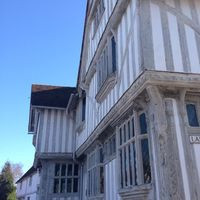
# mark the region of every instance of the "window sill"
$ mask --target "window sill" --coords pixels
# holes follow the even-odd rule
[[[79,133],[83,132],[82,131],[85,127],[85,120],[81,122],[80,122],[78,126],[76,127],[76,131]]]
[[[143,199],[147,198],[149,193],[152,188],[152,184],[150,183],[151,184],[147,184],[135,186],[128,188],[119,190],[119,194],[122,198],[123,199],[127,199],[127,200],[129,199],[134,200]]]
[[[95,98],[96,98],[97,102],[100,103],[104,100],[107,95],[111,90],[112,89],[113,89],[116,83],[116,76],[117,78],[116,74],[118,73],[114,72],[116,73],[112,73],[105,81],[99,90]]]
[[[189,126],[187,127],[189,135],[198,134],[200,135],[200,127],[193,127]]]

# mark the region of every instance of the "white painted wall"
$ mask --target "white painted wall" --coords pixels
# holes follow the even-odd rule
[[[188,0],[180,0],[180,8],[177,8],[176,0],[166,0],[165,2],[168,9],[164,8],[160,5],[158,0],[150,0],[150,13],[152,32],[152,38],[153,50],[153,58],[155,70],[166,71],[185,72],[200,73],[200,36],[197,34],[200,29],[200,4],[198,0],[194,0],[195,9],[192,9]],[[107,96],[101,103],[97,103],[95,97],[97,93],[97,73],[94,74],[89,85],[89,91],[87,95],[87,105],[85,130],[81,133],[77,134],[77,148],[79,148],[93,132],[95,128],[106,115],[113,106],[131,85],[141,72],[141,55],[140,32],[139,15],[138,13],[137,0],[131,0],[118,25],[116,32],[117,54],[118,62],[117,77],[118,75],[117,83]],[[105,1],[105,11],[101,22],[97,32],[94,38],[92,28],[89,34],[90,40],[90,58],[88,64],[93,59],[94,53],[96,50],[104,29],[112,10],[116,2],[113,0]],[[180,20],[177,16],[177,14],[182,17]],[[196,20],[191,17],[196,15]],[[182,31],[180,31],[180,27],[182,24]],[[169,48],[168,49],[166,43],[168,43]],[[175,7],[177,9],[173,12]],[[168,30],[168,34],[163,34],[167,32]],[[193,25],[188,22],[194,23]],[[86,71],[88,68],[87,64]]]
[[[76,133],[76,150],[80,147],[92,133],[95,128],[124,93],[130,86],[136,78],[141,73],[140,69],[139,52],[138,27],[138,11],[136,5],[137,0],[132,0],[128,6],[127,9],[123,15],[121,21],[118,26],[116,32],[117,54],[117,59],[118,66],[117,73],[117,83],[107,96],[101,103],[97,103],[95,97],[98,91],[97,88],[97,73],[95,73],[91,80],[89,87],[89,90],[87,94],[86,117],[85,128],[81,133]],[[116,2],[115,0],[106,1],[105,10],[101,24],[104,20],[107,22],[108,17],[108,13],[111,13],[110,5],[114,6]],[[95,47],[91,47],[92,52],[97,48],[97,44],[96,39],[91,40],[91,45],[95,45]],[[100,24],[100,27],[97,32],[103,31],[105,27]],[[96,33],[95,37],[99,37],[98,42],[102,33]],[[90,54],[94,56],[94,53]],[[91,55],[91,59],[94,57]],[[107,10],[109,7],[109,11]]]
[[[73,147],[72,141],[73,133],[73,120],[67,115],[65,110],[63,109],[42,109],[41,112],[39,124],[39,128],[37,140],[36,145],[37,143],[36,150],[37,152],[46,153],[72,153]]]
[[[37,200],[37,189],[39,185],[40,181],[40,176],[38,172],[32,174],[32,184],[30,185],[29,186],[30,176],[25,178],[20,182],[17,185],[17,193],[16,191],[17,197],[18,199],[23,197],[23,198],[27,199],[27,197],[30,197],[30,200]],[[22,182],[22,187],[20,190],[20,185]]]
[[[195,152],[196,164],[198,171],[199,181],[200,179],[200,163],[199,159],[200,151],[200,144],[193,144],[194,152]]]
[[[118,175],[117,174],[117,168],[116,170],[117,164],[117,160],[115,159],[105,165],[105,184],[106,182],[105,187],[105,199],[108,200],[119,200],[121,199],[118,193],[117,186],[118,181],[117,180]]]
[[[88,51],[88,57],[86,67],[86,71],[89,68],[90,64],[91,61],[95,53],[99,43],[102,35],[107,24],[110,16],[111,16],[113,10],[116,4],[117,0],[106,0],[105,2],[104,0],[105,11],[102,17],[98,28],[94,36],[93,28],[94,24],[92,23],[90,27],[89,36],[89,44],[90,44],[87,50],[85,51]]]

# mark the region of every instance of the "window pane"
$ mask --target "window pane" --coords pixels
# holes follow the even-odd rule
[[[78,178],[74,178],[73,188],[73,192],[76,193],[78,192]]]
[[[134,122],[134,118],[132,118],[132,137],[136,136],[135,135],[135,129]]]
[[[61,179],[61,193],[65,193],[65,186],[66,188],[65,183],[65,179]]]
[[[133,183],[132,178],[132,171],[133,165],[132,167],[133,164],[131,158],[131,145],[128,145],[128,149],[129,161],[129,167],[130,181],[130,185],[134,184]]]
[[[122,128],[120,128],[120,145],[122,145]]]
[[[104,168],[102,167],[100,167],[100,193],[104,193]]]
[[[146,118],[145,113],[143,113],[139,116],[140,126],[141,134],[146,134],[147,133],[147,129]]]
[[[62,164],[61,171],[61,176],[66,176],[66,164]]]
[[[67,180],[67,193],[71,193],[72,191],[72,180],[73,179],[69,178]]]
[[[127,180],[127,165],[126,158],[127,160],[126,155],[126,147],[122,148],[124,149],[124,164],[125,178],[125,186],[127,186],[128,185]]]
[[[197,115],[196,108],[194,104],[188,104],[186,105],[187,113],[188,117],[189,125],[193,127],[198,127],[199,125]]]
[[[142,156],[143,166],[144,183],[150,183],[151,181],[151,172],[150,163],[149,152],[148,139],[144,139],[142,140],[141,141]]]
[[[124,144],[126,141],[126,126],[124,124]]]
[[[103,148],[100,148],[99,151],[100,156],[99,154],[100,157],[100,163],[103,163],[104,158],[103,155]]]
[[[56,164],[55,167],[55,176],[60,176],[60,164]]]
[[[134,169],[133,167],[134,171],[134,180],[136,186],[137,184],[137,177],[136,164],[136,153],[135,148],[135,144],[133,141],[132,145],[133,149],[133,164],[132,162]]]
[[[54,193],[59,193],[59,179],[54,179],[54,190],[53,188]]]
[[[128,139],[132,138],[131,137],[130,132],[130,121],[128,121]]]
[[[113,154],[117,153],[116,152],[116,135],[114,135],[112,139],[112,142],[113,146],[112,144],[113,150]]]
[[[82,121],[86,120],[85,119],[86,109],[86,98],[85,96],[82,100]]]
[[[68,164],[68,170],[67,174],[68,176],[72,176],[72,164]]]
[[[74,167],[74,176],[78,176],[78,172],[79,168],[78,164],[75,164]]]
[[[115,72],[116,70],[116,44],[114,36],[111,38],[112,50],[112,72]]]
[[[121,184],[121,188],[123,188],[123,175],[122,162],[123,161],[122,156],[122,151],[121,149],[119,154],[120,156],[120,171],[121,177],[120,175],[121,181],[120,179]]]
[[[112,138],[110,138],[108,144],[109,142],[109,155],[110,157],[113,153],[112,140]]]

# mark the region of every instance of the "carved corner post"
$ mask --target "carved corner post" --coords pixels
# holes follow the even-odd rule
[[[47,190],[46,186],[47,174],[48,176],[47,170],[47,166],[46,162],[42,160],[41,162],[42,168],[40,178],[40,189],[39,196],[39,200],[46,199],[46,188]]]
[[[156,198],[159,200],[183,200],[185,199],[183,190],[182,177],[180,173],[181,168],[178,155],[178,151],[177,142],[174,137],[175,137],[175,129],[174,120],[173,107],[172,103],[173,99],[168,99],[170,98],[165,99],[162,95],[157,86],[148,86],[146,89],[149,96],[149,105],[148,112],[149,116],[150,136],[152,149],[153,159],[154,177],[153,181],[155,184],[155,188]]]

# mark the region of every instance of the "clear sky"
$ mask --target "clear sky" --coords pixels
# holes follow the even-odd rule
[[[27,134],[28,118],[30,95],[31,85],[32,83],[68,86],[76,86],[77,73],[80,57],[80,52],[83,32],[83,28],[86,4],[86,0],[0,0],[0,168],[6,160],[16,163],[23,163],[25,172],[32,164],[34,156],[34,148],[32,145],[32,136]]]

